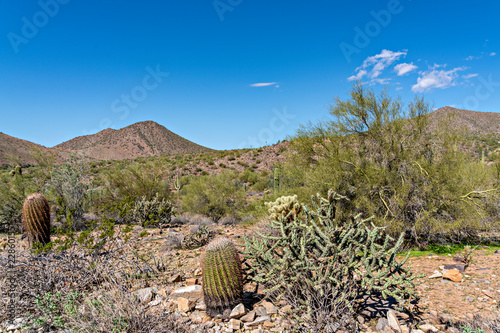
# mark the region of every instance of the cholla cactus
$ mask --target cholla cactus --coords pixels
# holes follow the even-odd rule
[[[297,195],[293,196],[284,196],[280,197],[274,202],[266,202],[265,205],[269,208],[268,212],[269,212],[271,218],[278,222],[281,215],[285,220],[290,221],[294,219],[294,216],[299,214],[302,210],[302,204],[298,203]]]
[[[28,237],[28,241],[32,246],[36,241],[44,245],[50,242],[50,209],[48,201],[43,194],[35,193],[28,196],[25,200],[23,206],[23,224]]]
[[[238,251],[230,240],[226,238],[219,238],[208,244],[205,253],[202,266],[203,278],[204,301],[207,307],[207,313],[212,317],[228,309],[231,309],[242,301],[243,295],[243,286],[242,269]]]

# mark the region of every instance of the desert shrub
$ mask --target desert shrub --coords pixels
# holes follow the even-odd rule
[[[429,243],[447,241],[459,242],[475,237],[479,231],[493,230],[499,226],[495,208],[491,210],[500,199],[499,182],[494,176],[494,168],[481,165],[480,161],[457,148],[462,143],[463,137],[460,131],[450,129],[450,119],[440,119],[436,129],[431,130],[427,115],[431,106],[420,97],[407,105],[383,92],[379,95],[357,83],[351,92],[351,98],[347,100],[336,99],[330,110],[333,120],[304,126],[297,133],[291,144],[290,160],[285,164],[279,180],[280,191],[297,193],[300,199],[317,191],[325,195],[330,187],[349,198],[346,211],[360,213],[365,217],[375,215],[374,223],[388,227],[388,232],[395,236],[403,231],[408,241],[424,246]]]
[[[163,166],[152,163],[147,163],[141,166],[135,165],[131,165],[126,168],[113,168],[102,175],[105,186],[100,196],[96,198],[94,208],[98,210],[114,213],[119,213],[121,218],[128,220],[132,217],[131,210],[134,206],[134,202],[140,200],[144,197],[146,201],[151,201],[158,195],[158,200],[169,200],[171,195],[169,175]]]
[[[144,195],[140,200],[136,201],[131,212],[132,216],[144,227],[150,225],[154,225],[162,223],[169,223],[174,212],[172,203],[164,198],[159,197],[158,192],[153,199],[149,201]]]
[[[88,166],[83,156],[70,155],[67,160],[66,163],[55,168],[52,173],[48,185],[55,194],[57,204],[62,209],[59,211],[66,219],[69,227],[75,228],[76,224],[81,220],[84,214],[91,204],[92,196],[92,189]]]
[[[330,190],[327,198],[313,197],[311,208],[304,206],[304,217],[286,220],[282,215],[278,221],[272,219],[270,226],[279,232],[279,236],[261,235],[251,240],[245,237],[246,249],[246,258],[253,262],[249,274],[253,280],[266,286],[266,290],[279,300],[285,300],[294,306],[292,311],[299,322],[305,320],[316,333],[332,322],[340,322],[347,317],[353,317],[357,310],[355,300],[364,295],[381,293],[382,297],[395,297],[401,309],[415,294],[415,280],[418,276],[411,274],[409,268],[403,268],[408,256],[400,263],[394,258],[403,241],[403,233],[396,241],[384,233],[382,228],[368,225],[371,219],[362,219],[359,214],[351,218],[343,219],[346,214],[338,214],[342,208],[342,202],[348,199]]]
[[[188,212],[202,214],[212,218],[216,222],[226,215],[231,214],[236,215],[243,207],[245,203],[244,198],[245,194],[243,188],[237,185],[234,181],[234,175],[226,173],[212,176],[202,176],[191,179],[190,183],[185,186],[185,193],[181,203],[183,210]]]

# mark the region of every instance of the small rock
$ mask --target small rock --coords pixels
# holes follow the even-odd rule
[[[156,306],[160,304],[161,302],[162,304],[162,300],[156,299],[158,300],[154,300],[148,303],[147,306]]]
[[[234,330],[239,330],[241,327],[241,321],[233,318],[233,319],[230,320],[228,324],[228,328]]]
[[[180,274],[176,274],[172,276],[169,280],[170,283],[174,283],[181,282],[182,280],[182,276]]]
[[[451,327],[447,329],[447,333],[460,333],[460,330],[456,329],[458,328]]]
[[[474,300],[474,298],[470,296],[468,296],[464,298],[469,302],[473,302]]]
[[[242,316],[246,313],[244,305],[241,303],[240,303],[232,310],[229,316],[231,318],[238,318]]]
[[[192,285],[194,286],[189,286],[180,288],[171,293],[170,298],[172,299],[176,299],[180,297],[183,297],[191,300],[195,302],[197,302],[203,299],[203,289],[201,285]]]
[[[425,325],[420,325],[419,328],[421,330],[425,333],[436,333],[440,331],[435,327],[435,326],[427,324],[423,324]]]
[[[262,316],[266,316],[267,314],[267,312],[266,308],[262,307],[258,307],[254,309],[255,312],[258,317]]]
[[[194,309],[196,303],[193,301],[183,297],[180,297],[177,299],[178,309],[180,312],[184,312],[186,313]]]
[[[256,314],[255,310],[252,310],[245,315],[240,318],[241,321],[246,322],[251,322],[255,320]]]
[[[389,310],[387,313],[387,315],[388,325],[394,330],[399,333],[401,332],[401,328],[395,314],[393,310]]]
[[[413,329],[412,328],[411,333],[424,333],[422,330],[418,329]]]
[[[464,272],[468,265],[464,264],[448,264],[444,266],[444,269],[449,270],[453,269],[457,269],[460,272]]]
[[[188,278],[190,279],[186,279],[186,285],[189,286],[195,285],[198,284],[198,279],[196,278]]]
[[[206,303],[205,305],[204,301],[201,301],[197,303],[195,307],[196,310],[205,311],[206,311]]]
[[[193,321],[197,323],[202,323],[209,320],[211,318],[205,313],[207,312],[195,310],[190,315],[190,319]],[[213,322],[212,323],[213,325]]]
[[[462,280],[462,274],[456,269],[450,269],[443,274],[443,278],[445,278],[455,282],[461,282]]]
[[[135,294],[142,304],[143,303],[148,303],[151,301],[153,297],[153,293],[157,292],[156,288],[150,288],[152,287],[148,288],[145,288],[137,290],[134,294]]]
[[[443,274],[442,273],[438,271],[434,271],[434,273],[430,276],[427,278],[431,279],[443,277]]]
[[[377,323],[376,328],[377,331],[382,331],[386,328],[385,327],[389,325],[388,322],[389,321],[385,318],[380,318]]]
[[[264,323],[266,321],[270,320],[270,317],[268,316],[261,316],[263,317],[259,317],[255,320],[251,322],[245,323],[245,328],[256,326],[257,326]]]
[[[278,310],[275,305],[270,302],[266,301],[265,301],[261,304],[266,310],[266,314],[277,314],[278,312]]]

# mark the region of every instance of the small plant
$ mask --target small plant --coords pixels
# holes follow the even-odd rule
[[[465,246],[461,254],[461,258],[464,264],[469,265],[472,263],[473,254],[476,249],[477,249],[479,245],[478,245],[473,248],[471,246],[467,245],[468,246]]]
[[[23,206],[23,224],[28,237],[29,242],[33,247],[37,242],[44,246],[50,242],[50,207],[48,202],[44,195],[39,193],[35,193],[28,196],[25,200]]]
[[[163,198],[160,198],[157,193],[152,200],[148,200],[144,195],[139,201],[136,202],[132,211],[132,215],[144,227],[151,224],[166,223],[170,222],[171,217],[173,213],[173,205],[167,200]]]
[[[200,226],[196,231],[196,232],[188,234],[184,239],[183,242],[183,247],[188,249],[192,249],[201,247],[207,244],[214,235],[214,233],[210,231],[208,227],[206,226]]]
[[[204,301],[207,307],[207,315],[214,316],[221,313],[226,310],[231,309],[242,301],[243,295],[243,286],[242,269],[239,254],[234,245],[228,238],[219,238],[208,244],[203,259],[202,267],[203,275],[203,283]]]

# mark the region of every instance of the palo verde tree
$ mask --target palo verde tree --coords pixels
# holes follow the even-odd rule
[[[463,140],[458,131],[448,129],[449,121],[442,121],[437,125],[430,122],[431,105],[421,97],[416,96],[412,103],[406,104],[398,97],[393,99],[385,89],[379,94],[357,82],[350,93],[350,98],[346,100],[336,97],[330,108],[331,119],[319,123],[302,126],[292,141],[290,161],[283,170],[296,178],[296,188],[287,191],[298,193],[326,193],[329,188],[349,198],[346,211],[361,213],[366,217],[373,215],[377,216],[375,223],[389,227],[388,231],[394,235],[404,230],[406,237],[417,243],[443,239],[443,234],[455,241],[472,236],[478,231],[491,227],[491,209],[484,209],[498,200],[499,194],[493,171],[483,167],[479,168],[479,161],[472,160],[456,146]]]

